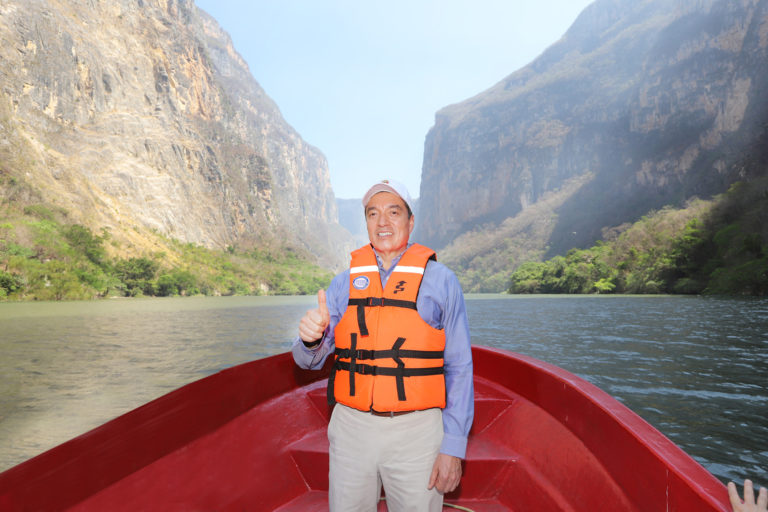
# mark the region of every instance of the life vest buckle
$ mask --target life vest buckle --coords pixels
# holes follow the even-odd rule
[[[356,354],[356,358],[359,360],[366,360],[375,359],[375,357],[374,350],[360,349],[358,349]]]
[[[367,300],[366,306],[371,307],[378,307],[383,306],[384,302],[384,299],[380,297],[368,297]]]

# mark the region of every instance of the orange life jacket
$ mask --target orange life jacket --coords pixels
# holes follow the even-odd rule
[[[347,309],[335,329],[335,363],[329,381],[329,397],[340,403],[364,411],[374,410],[380,412],[420,410],[436,407],[444,408],[446,400],[443,361],[445,342],[444,331],[431,326],[422,319],[416,309],[416,301],[424,271],[429,260],[435,258],[434,251],[414,243],[403,255],[391,274],[383,291],[375,254],[371,246],[367,245],[353,252],[350,271],[350,296]]]

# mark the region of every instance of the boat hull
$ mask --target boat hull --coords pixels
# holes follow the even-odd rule
[[[134,511],[139,510],[327,510],[328,464],[326,426],[331,413],[325,398],[327,370],[307,371],[296,368],[290,354],[282,354],[231,368],[181,388],[0,474],[0,510]],[[647,422],[595,386],[559,368],[520,354],[474,346],[476,409],[461,486],[445,499],[475,510],[652,511],[730,511],[725,486]]]

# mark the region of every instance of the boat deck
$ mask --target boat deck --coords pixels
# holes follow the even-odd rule
[[[463,469],[464,476],[459,489],[446,497],[446,503],[457,505],[476,511],[504,511],[515,510],[509,502],[502,501],[506,476],[512,469],[508,466],[517,464],[519,457],[504,444],[496,442],[492,435],[484,435],[483,431],[493,422],[512,409],[515,401],[512,397],[499,395],[498,391],[476,382],[476,418]],[[328,444],[325,429],[321,429],[285,447],[307,485],[308,491],[276,509],[280,512],[323,511],[328,509],[327,502],[328,479],[326,474],[328,465]],[[325,385],[318,385],[307,391],[307,398],[321,415],[326,413]],[[387,511],[386,503],[382,501],[379,506],[379,511]]]

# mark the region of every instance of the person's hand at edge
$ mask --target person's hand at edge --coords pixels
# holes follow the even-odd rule
[[[740,499],[736,485],[732,481],[727,484],[730,502],[732,506],[733,512],[768,512],[768,492],[764,486],[760,489],[757,502],[755,502],[752,480],[746,479],[744,482],[744,501]]]

